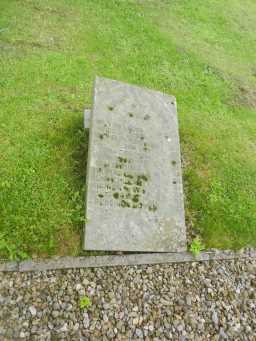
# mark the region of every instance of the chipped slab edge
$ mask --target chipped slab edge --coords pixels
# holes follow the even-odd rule
[[[151,265],[158,264],[193,262],[214,261],[223,260],[256,259],[256,249],[247,249],[244,251],[240,251],[236,252],[232,251],[225,251],[221,250],[207,251],[200,253],[196,258],[189,252],[165,253],[153,253],[139,254],[117,255],[96,256],[78,257],[69,256],[65,257],[58,257],[50,259],[29,260],[18,262],[10,262],[0,263],[0,271],[5,272],[20,272],[39,271],[71,269],[82,268],[108,267],[119,266]]]
[[[89,129],[90,125],[91,115],[91,110],[89,109],[85,109],[84,112],[84,129]]]

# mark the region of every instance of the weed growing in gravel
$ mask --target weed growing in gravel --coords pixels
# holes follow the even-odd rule
[[[92,304],[92,303],[89,297],[87,296],[83,296],[82,298],[81,296],[80,303],[80,307],[81,309],[85,309],[89,308]]]
[[[200,253],[205,247],[202,242],[200,238],[198,237],[196,237],[192,242],[189,249],[195,257],[200,254]]]

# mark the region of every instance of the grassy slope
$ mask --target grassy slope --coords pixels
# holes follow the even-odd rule
[[[238,247],[248,244],[256,245],[256,144],[256,107],[255,22],[256,6],[252,0],[206,1],[136,1],[90,0],[12,1],[2,0],[0,4],[0,242],[1,255],[12,257],[25,256],[23,252],[34,255],[78,253],[83,216],[83,206],[87,136],[82,132],[82,112],[85,105],[90,106],[92,82],[96,74],[137,84],[164,91],[177,96],[179,108],[181,141],[184,160],[184,173],[188,224],[192,224],[199,229],[207,245],[214,247]]]

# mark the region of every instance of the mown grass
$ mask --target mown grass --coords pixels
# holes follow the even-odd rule
[[[78,254],[81,249],[80,243],[84,216],[84,203],[87,136],[83,131],[83,109],[91,105],[92,83],[96,74],[171,93],[177,97],[179,114],[182,151],[184,162],[184,176],[187,224],[200,233],[206,247],[235,248],[250,245],[256,246],[256,72],[255,56],[256,6],[254,0],[174,1],[54,0],[35,0],[13,1],[1,0],[0,8],[0,256],[11,258],[60,254]]]

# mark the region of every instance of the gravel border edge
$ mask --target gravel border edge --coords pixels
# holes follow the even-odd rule
[[[6,262],[0,263],[0,271],[5,272],[21,272],[38,271],[55,270],[81,268],[104,267],[118,266],[137,265],[154,264],[171,263],[194,262],[221,260],[228,260],[248,258],[256,258],[256,249],[239,250],[238,252],[226,250],[217,250],[201,252],[198,256],[194,257],[190,252],[164,253],[149,253],[118,255],[97,256],[77,257],[68,256],[64,257],[56,257],[49,259],[28,260],[19,262]]]

